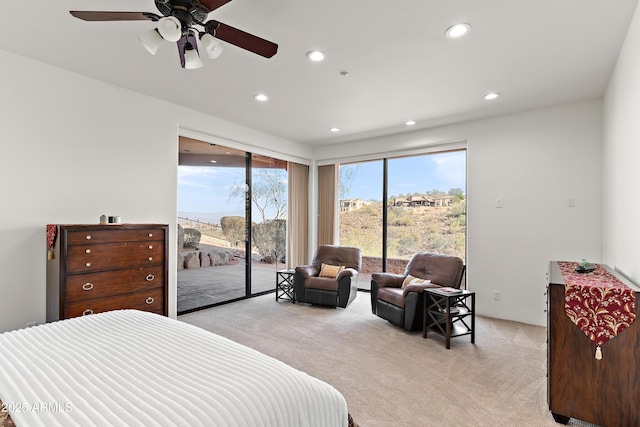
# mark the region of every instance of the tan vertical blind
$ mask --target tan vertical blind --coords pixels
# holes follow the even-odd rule
[[[288,162],[288,168],[289,172],[288,177],[288,198],[288,244],[287,267],[292,268],[299,265],[306,265],[308,262],[308,242],[309,182],[309,166]]]
[[[327,165],[318,167],[318,245],[329,244],[334,244],[335,227],[336,217],[335,219],[338,184],[338,165]]]

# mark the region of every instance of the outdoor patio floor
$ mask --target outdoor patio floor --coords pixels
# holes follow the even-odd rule
[[[177,307],[179,313],[218,303],[243,297],[245,296],[245,263],[241,263],[234,265],[217,266],[180,270],[177,274]],[[275,291],[276,277],[276,266],[272,264],[253,264],[251,273],[252,293],[261,293],[267,291]],[[285,268],[279,264],[280,269]]]

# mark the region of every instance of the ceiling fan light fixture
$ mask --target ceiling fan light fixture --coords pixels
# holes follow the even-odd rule
[[[163,37],[160,34],[157,29],[152,29],[143,34],[138,37],[144,47],[153,55],[155,55],[159,47],[164,41]]]
[[[462,37],[468,33],[471,29],[471,25],[466,23],[457,24],[448,28],[445,33],[447,38],[456,39]]]
[[[191,43],[186,43],[184,50],[184,58],[185,62],[184,67],[186,69],[197,69],[203,67],[203,64],[199,56],[198,52]]]
[[[221,41],[217,40],[215,37],[208,33],[204,33],[200,38],[201,46],[205,50],[207,54],[210,59],[215,59],[219,57],[222,53],[224,49],[224,46]]]
[[[166,40],[172,42],[177,42],[182,36],[182,30],[180,21],[176,17],[172,16],[162,17],[158,22],[158,31],[161,36]]]

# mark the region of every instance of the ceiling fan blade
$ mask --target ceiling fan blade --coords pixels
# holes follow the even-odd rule
[[[211,11],[212,11],[222,6],[231,1],[232,0],[198,0],[200,4],[204,6]]]
[[[118,21],[141,20],[147,20],[156,21],[160,19],[161,17],[153,13],[145,12],[124,12],[102,11],[70,11],[71,15],[79,19],[87,21]]]
[[[270,58],[276,54],[278,49],[278,45],[274,43],[238,29],[214,20],[211,20],[204,24],[206,32],[207,32],[219,39],[264,57]]]

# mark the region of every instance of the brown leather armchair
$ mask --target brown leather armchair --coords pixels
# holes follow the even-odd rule
[[[421,329],[423,321],[423,292],[424,288],[441,286],[459,288],[462,282],[465,270],[463,260],[455,256],[425,252],[415,253],[405,268],[404,274],[382,273],[373,273],[371,281],[371,307],[373,313],[408,331]],[[427,281],[420,283],[422,279]]]
[[[319,305],[323,305],[335,307],[345,307],[357,297],[357,282],[362,263],[361,250],[355,247],[327,245],[322,245],[317,249],[311,265],[300,266],[296,267],[294,275],[294,287],[296,301]],[[325,268],[323,272],[323,264],[325,264]]]

